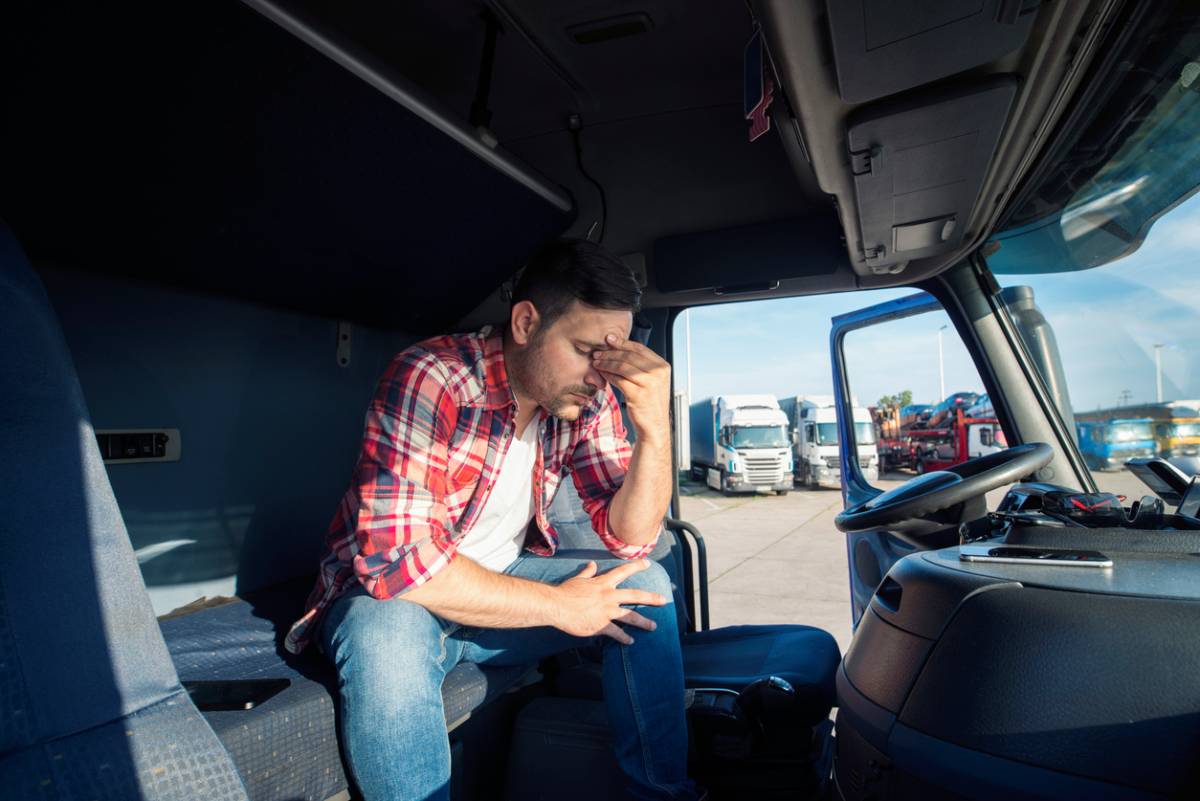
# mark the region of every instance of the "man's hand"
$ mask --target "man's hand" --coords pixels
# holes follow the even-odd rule
[[[594,351],[593,356],[593,367],[621,390],[625,397],[628,413],[640,440],[669,438],[670,365],[650,349],[634,340],[622,340],[610,333],[606,339],[609,349]]]
[[[633,644],[633,638],[615,623],[619,622],[645,630],[654,630],[655,624],[643,616],[622,606],[635,604],[662,606],[669,601],[659,594],[635,589],[619,589],[618,585],[630,576],[649,567],[650,563],[643,559],[625,564],[598,576],[596,562],[590,562],[575,576],[554,588],[559,602],[553,626],[571,635],[585,637],[603,634],[625,645]]]

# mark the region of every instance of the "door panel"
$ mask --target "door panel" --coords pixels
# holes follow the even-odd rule
[[[979,374],[938,300],[923,292],[835,317],[831,334],[831,352],[838,419],[843,500],[847,509],[915,477],[920,466],[919,460],[892,459],[893,467],[873,482],[867,482],[857,456],[851,409],[864,406],[871,410],[879,453],[938,451],[938,458],[953,461],[968,449],[955,438],[967,436],[967,425],[954,426],[956,411],[974,403],[973,397],[985,392]],[[885,530],[847,533],[847,551],[853,622],[855,626],[878,584],[894,563],[921,546]]]

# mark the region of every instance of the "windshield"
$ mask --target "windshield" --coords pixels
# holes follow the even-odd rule
[[[1200,273],[1195,268],[1200,225],[1200,21],[1177,2],[1153,3],[1115,74],[1094,80],[1087,101],[1073,110],[1069,130],[1019,195],[1002,228],[984,247],[988,265],[1004,288],[1001,295],[1069,430],[1075,431],[1074,420],[1101,422],[1132,418],[1170,419],[1172,410],[1200,398]],[[1173,458],[1165,438],[1154,443],[1152,423],[1136,421],[1082,428],[1079,451],[1099,489],[1138,498],[1145,489],[1136,478],[1096,445],[1139,442],[1163,458]]]
[[[1157,17],[1146,20],[1136,67],[1128,69],[1094,93],[1075,131],[1074,148],[1046,170],[1009,218],[1008,228],[992,240],[999,249],[989,261],[995,272],[1048,273],[1087,269],[1111,262],[1137,251],[1160,216],[1191,196],[1200,182],[1200,149],[1195,142],[1200,120],[1200,26],[1179,23],[1195,16],[1182,11],[1177,3],[1161,2]]]
[[[858,445],[869,445],[875,443],[874,428],[871,423],[863,422],[855,422],[855,437]]]
[[[1172,435],[1176,437],[1200,437],[1200,423],[1179,423],[1174,425]]]
[[[836,422],[817,423],[817,444],[827,446],[836,445],[840,442]],[[868,422],[855,422],[855,440],[858,445],[870,445],[875,443],[874,426]]]
[[[1152,439],[1151,425],[1147,423],[1119,423],[1111,426],[1109,432],[1108,441],[1114,443],[1131,442],[1129,441]]]
[[[732,429],[732,448],[784,448],[788,446],[787,436],[785,430],[782,426],[740,426]]]
[[[837,445],[839,440],[836,422],[817,423],[817,445]]]

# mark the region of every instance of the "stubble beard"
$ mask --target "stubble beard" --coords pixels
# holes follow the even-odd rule
[[[551,377],[545,367],[545,361],[542,357],[542,344],[538,342],[532,345],[512,367],[509,381],[525,395],[532,398],[552,416],[571,422],[579,418],[582,408],[581,401],[572,394],[584,396],[590,400],[598,390],[585,384],[571,385],[564,388],[555,388]]]

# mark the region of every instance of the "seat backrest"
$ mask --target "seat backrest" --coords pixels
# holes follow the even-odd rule
[[[159,630],[101,459],[75,370],[44,289],[8,229],[0,224],[0,450],[6,457],[0,465],[5,510],[0,519],[0,771],[0,787],[17,799],[118,798],[243,801],[244,787],[225,749],[182,689]]]

